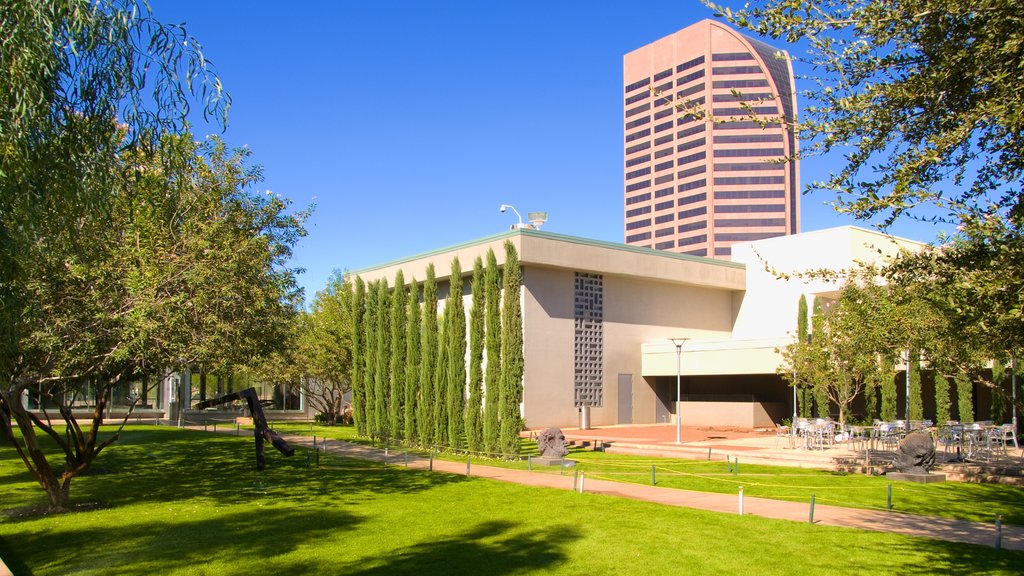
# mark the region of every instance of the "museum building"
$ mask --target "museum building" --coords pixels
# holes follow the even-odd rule
[[[838,271],[896,254],[900,249],[919,250],[923,244],[855,227],[841,227],[734,244],[730,261],[701,257],[522,228],[353,272],[367,283],[385,279],[391,284],[400,269],[407,282],[424,280],[429,264],[435,267],[441,310],[451,291],[450,264],[456,256],[465,271],[491,249],[503,267],[506,240],[515,245],[522,270],[521,298],[524,339],[523,414],[527,427],[575,427],[583,418],[592,426],[675,422],[677,377],[681,393],[681,417],[686,424],[749,427],[769,426],[793,413],[792,390],[777,373],[782,361],[778,350],[791,342],[796,329],[799,296],[829,300],[836,296],[842,285],[799,275],[804,272],[825,269]],[[458,279],[466,310],[470,310],[470,273]]]

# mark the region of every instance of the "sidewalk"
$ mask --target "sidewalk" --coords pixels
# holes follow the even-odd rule
[[[852,450],[844,443],[837,443],[831,448],[810,450],[791,446],[788,437],[777,438],[774,432],[760,432],[747,429],[722,429],[705,427],[683,426],[681,430],[682,444],[675,444],[676,430],[673,425],[654,425],[610,426],[585,430],[568,428],[562,430],[568,440],[593,446],[600,442],[605,452],[674,458],[724,460],[728,457],[749,463],[835,470],[864,471],[870,469],[879,473],[891,464],[893,453],[874,449],[865,455],[865,450]],[[954,456],[937,447],[937,472],[945,473],[948,480],[961,481],[983,478],[987,481],[1024,486],[1024,479],[1020,472],[1024,462],[1024,451],[1011,449],[986,463],[946,462]]]
[[[822,505],[816,505],[814,511],[814,523],[825,525],[893,533],[948,541],[995,546],[996,530],[993,524]],[[726,513],[739,514],[739,496],[689,491],[584,478],[582,482],[584,492],[642,500],[663,504]],[[469,470],[471,476],[526,485],[569,490],[574,490],[574,477],[472,464]],[[809,504],[750,497],[744,497],[742,513],[777,519],[808,522],[810,514]],[[396,461],[397,453],[386,460],[385,450],[330,439],[326,448],[327,452],[360,459],[404,464],[404,460]],[[1011,550],[1024,551],[1024,526],[1004,525],[1001,530],[1001,548]],[[433,471],[464,475],[468,472],[465,462],[433,460]],[[301,436],[284,436],[293,447],[312,448],[313,438]],[[408,468],[426,470],[430,465],[429,461],[419,458],[408,461]]]

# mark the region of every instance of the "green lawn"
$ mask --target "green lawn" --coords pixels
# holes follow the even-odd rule
[[[861,508],[886,510],[889,498],[888,491],[891,484],[893,511],[993,523],[997,514],[1001,514],[1004,523],[1024,525],[1024,487],[953,482],[926,484],[890,481],[883,477],[780,466],[751,465],[740,462],[737,475],[725,460],[711,461],[655,458],[603,453],[573,447],[569,458],[579,461],[578,468],[590,478],[651,484],[651,466],[655,467],[655,481],[658,486],[699,491],[735,494],[742,485],[746,496],[806,502],[814,495],[816,503]],[[292,433],[364,443],[350,426],[330,427],[296,423],[277,423],[274,428],[283,433]],[[474,459],[476,463],[526,469],[528,462],[505,462],[493,459]],[[535,443],[523,441],[524,454],[536,454]],[[465,456],[442,455],[438,457],[464,460]],[[560,473],[556,470],[537,468],[535,472]]]
[[[97,473],[74,481],[73,498],[103,504],[102,509],[50,517],[0,516],[1,549],[16,553],[15,570],[22,563],[38,575],[55,574],[548,574],[867,574],[887,572],[906,574],[1015,574],[1024,563],[1024,553],[822,526],[703,512],[601,496],[518,486],[481,479],[421,472],[338,458],[325,459],[320,467],[308,466],[302,452],[289,460],[270,450],[266,472],[253,472],[252,438],[151,427],[129,427],[120,442],[99,458]],[[9,509],[45,501],[10,448],[0,448],[0,508]]]

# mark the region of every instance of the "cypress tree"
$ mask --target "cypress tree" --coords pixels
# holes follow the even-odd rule
[[[944,366],[937,364],[935,372],[935,388],[936,424],[939,425],[943,424],[950,420],[951,415],[950,388],[950,384],[948,380],[944,375],[946,371]]]
[[[403,435],[408,445],[415,445],[418,438],[417,413],[418,409],[417,396],[419,387],[421,355],[420,339],[421,335],[421,314],[419,300],[419,285],[414,277],[410,283],[409,298],[409,316],[406,339],[406,376],[404,396],[404,428]]]
[[[897,420],[897,395],[895,377],[884,378],[880,383],[881,407],[881,420],[889,422]]]
[[[389,430],[392,438],[402,438],[404,431],[404,403],[406,364],[405,358],[406,350],[405,338],[408,320],[407,309],[407,297],[403,271],[398,269],[395,276],[395,284],[391,294],[390,311],[390,336],[391,352],[389,358],[389,382],[388,404]]]
[[[1002,424],[1004,420],[1006,401],[1004,384],[1006,375],[1005,364],[1002,360],[993,360],[992,377],[992,382],[994,386],[991,392],[991,397],[990,418],[997,424]]]
[[[487,255],[487,262],[484,279],[486,317],[485,321],[486,341],[485,345],[486,355],[485,390],[483,430],[483,450],[490,454],[496,454],[500,449],[498,440],[500,430],[498,413],[500,381],[501,347],[500,293],[501,286],[500,274],[493,250],[489,249]]]
[[[471,283],[471,291],[472,303],[470,311],[469,348],[469,362],[468,399],[465,411],[466,437],[467,450],[471,452],[480,452],[483,446],[483,426],[482,403],[484,331],[485,296],[484,289],[484,271],[482,259],[478,256],[475,261]]]
[[[446,302],[446,312],[451,308],[450,321],[450,329],[446,328],[447,352],[448,365],[447,370],[446,416],[448,429],[447,434],[450,447],[460,451],[465,445],[465,403],[466,381],[466,319],[462,292],[463,282],[460,262],[457,257],[452,260],[451,268],[449,297]]]
[[[523,329],[520,299],[522,274],[516,249],[510,240],[506,240],[505,245],[506,256],[504,270],[504,282],[502,316],[502,343],[501,384],[499,402],[500,431],[499,440],[502,454],[509,458],[518,456],[520,445],[519,433],[522,428],[520,404],[522,397],[522,381],[524,370],[523,345]]]
[[[377,282],[375,298],[377,312],[375,329],[378,342],[375,352],[373,420],[375,427],[372,435],[385,441],[391,438],[390,425],[387,408],[389,381],[389,357],[390,353],[389,338],[390,325],[389,318],[389,293],[387,280],[383,279]]]
[[[428,446],[433,442],[434,430],[434,375],[438,346],[438,335],[437,312],[438,300],[434,266],[431,262],[427,267],[424,285],[424,301],[422,315],[420,381],[420,387],[418,393],[417,419],[418,435],[423,446]]]
[[[366,301],[366,311],[364,319],[364,338],[367,352],[363,357],[364,367],[364,406],[363,411],[366,421],[366,427],[365,434],[371,438],[376,437],[377,427],[374,421],[375,393],[375,387],[378,349],[379,341],[377,334],[377,319],[379,312],[377,305],[377,294],[378,282],[374,281],[367,286]]]
[[[966,372],[958,371],[954,379],[957,390],[957,403],[959,418],[961,422],[973,422],[974,418],[973,401],[972,403],[973,384]]]
[[[435,446],[445,448],[449,447],[447,417],[447,392],[448,354],[447,337],[451,330],[451,308],[447,299],[446,299],[438,335],[437,355],[434,373],[433,424],[433,442]]]
[[[921,383],[920,360],[920,350],[913,349],[908,352],[909,356],[909,370],[910,404],[910,420],[923,420],[923,403]]]
[[[798,303],[797,334],[798,342],[802,345],[808,344],[809,339],[808,314],[808,307],[805,294],[801,294]],[[813,401],[810,389],[806,386],[798,386],[797,396],[799,402],[798,413],[800,417],[806,418],[810,418],[812,414],[811,410]],[[793,386],[797,386],[795,382]]]
[[[813,395],[815,406],[815,413],[818,418],[829,418],[829,399],[826,391],[823,386],[818,385],[813,391]],[[812,310],[813,310],[811,320],[813,332],[823,336],[824,324],[824,311],[821,303],[821,299],[815,298]]]
[[[363,436],[367,434],[365,406],[365,357],[367,353],[364,322],[365,314],[365,285],[361,277],[356,276],[354,283],[353,309],[352,316],[353,345],[352,382],[352,405],[353,419],[358,435]]]
[[[873,381],[869,381],[865,383],[864,395],[865,401],[865,414],[868,420],[875,420],[878,416],[878,383]]]

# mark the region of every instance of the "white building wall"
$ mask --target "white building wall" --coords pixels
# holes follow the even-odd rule
[[[801,294],[807,295],[808,310],[812,310],[814,296],[832,296],[841,289],[843,280],[831,281],[808,277],[807,273],[819,270],[841,271],[850,269],[860,263],[877,263],[893,256],[901,249],[918,250],[924,245],[909,240],[896,238],[865,229],[847,226],[733,245],[733,261],[745,264],[747,272],[747,288],[738,304],[736,321],[732,333],[733,340],[778,338],[795,334],[797,322],[798,301]]]

